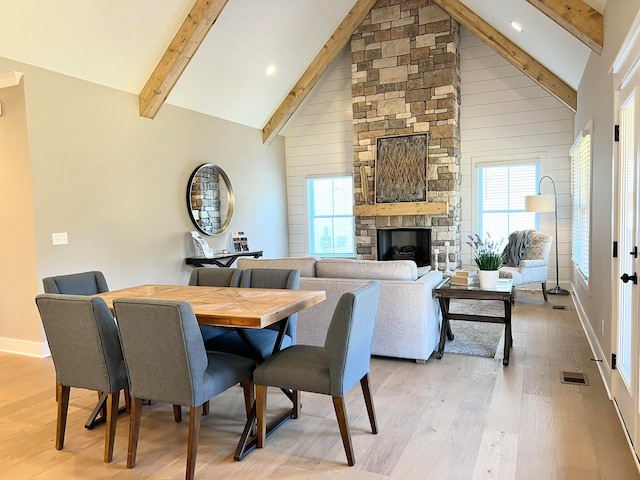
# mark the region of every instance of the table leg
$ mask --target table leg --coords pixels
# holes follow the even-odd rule
[[[257,447],[257,436],[255,435],[256,417],[256,407],[255,400],[249,415],[233,458],[237,461],[242,460],[248,453]],[[296,417],[295,405],[292,392],[285,389],[281,389],[292,402],[292,408],[288,410],[266,426],[266,437],[267,437],[290,419]],[[289,319],[288,317],[280,322],[277,339],[274,346],[273,353],[280,351],[283,338],[288,324]],[[241,336],[247,343],[251,347],[255,349],[255,346],[246,335],[241,334]],[[259,363],[264,360],[260,354],[256,352],[261,359]]]
[[[442,322],[440,335],[440,339],[438,349],[436,352],[436,358],[441,359],[443,355],[444,351],[445,344],[446,338],[453,339],[453,334],[451,331],[449,321],[449,303],[450,303],[448,298],[439,297],[439,301],[443,317]]]
[[[503,365],[508,366],[510,361],[509,357],[510,351],[513,341],[512,337],[511,318],[511,311],[512,303],[511,299],[504,300],[505,310],[505,333],[504,350]]]
[[[85,424],[85,428],[90,430],[99,425],[106,422],[106,401],[108,397],[108,394],[103,392],[101,395],[99,400],[89,416]],[[126,407],[121,407],[117,413],[118,415],[126,412]]]

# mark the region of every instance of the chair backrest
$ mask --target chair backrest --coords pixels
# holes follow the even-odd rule
[[[531,235],[531,241],[529,246],[523,254],[522,259],[531,260],[537,259],[542,260],[548,263],[553,239],[552,235],[534,231]]]
[[[194,286],[230,287],[239,287],[242,276],[242,269],[234,268],[220,268],[198,267],[192,270],[189,282],[189,285]]]
[[[41,294],[36,297],[36,301],[55,367],[58,383],[65,386],[85,388],[110,393],[126,387],[127,383],[122,352],[118,334],[118,329],[113,316],[104,300],[98,297],[58,294]]]
[[[113,301],[119,328],[121,343],[129,380],[129,390],[132,397],[140,398],[193,407],[203,403],[209,398],[203,398],[202,388],[208,363],[207,357],[199,327],[191,306],[186,302],[151,299],[132,299],[122,298]]]
[[[98,271],[90,271],[86,272],[64,275],[43,278],[43,284],[45,293],[79,295],[92,295],[109,291],[108,285],[102,272]]]
[[[361,287],[345,293],[341,296],[337,304],[328,330],[324,348],[328,356],[331,387],[331,396],[343,396],[369,371],[372,344],[381,286],[379,281],[373,281]]]
[[[256,268],[254,269],[245,269],[242,274],[241,287],[284,289],[289,289],[298,290],[300,286],[300,271],[296,269],[257,268]],[[289,317],[289,321],[286,334],[290,336],[295,344],[297,329],[297,314],[294,314]],[[277,329],[277,324],[266,328]]]
[[[241,283],[241,287],[265,288],[284,289],[299,289],[300,281],[300,271],[296,269],[259,268],[258,268],[253,269],[246,269],[243,273]]]

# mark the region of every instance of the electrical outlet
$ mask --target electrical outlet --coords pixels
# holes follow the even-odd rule
[[[68,236],[67,232],[63,232],[61,233],[52,233],[52,245],[56,246],[57,245],[63,245],[68,244]]]
[[[601,334],[604,338],[605,332],[605,320],[603,319],[601,319]]]

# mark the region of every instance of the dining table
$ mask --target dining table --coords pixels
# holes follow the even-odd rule
[[[102,293],[95,295],[103,298],[113,313],[113,300],[121,298],[143,298],[163,300],[185,301],[190,304],[199,324],[221,326],[236,329],[244,341],[249,341],[247,336],[241,334],[243,328],[263,328],[279,323],[278,328],[279,333],[276,343],[276,350],[279,350],[287,325],[289,316],[318,303],[326,299],[326,291],[279,289],[221,287],[145,284]],[[255,403],[248,418],[233,458],[239,461],[258,445],[255,433]],[[292,404],[292,408],[276,418],[267,427],[267,437],[296,414]]]

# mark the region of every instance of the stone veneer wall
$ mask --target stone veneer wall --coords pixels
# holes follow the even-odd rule
[[[211,234],[217,232],[221,227],[222,223],[221,219],[220,176],[218,172],[210,168],[201,168],[193,179],[191,187],[191,204],[192,212],[203,230]]]
[[[428,0],[379,0],[351,38],[354,141],[354,168],[355,204],[374,203],[375,193],[370,193],[366,202],[363,195],[362,180],[368,182],[363,192],[374,192],[376,138],[380,137],[406,135],[428,132],[428,170],[427,201],[448,202],[448,213],[442,216],[428,215],[355,217],[357,257],[363,259],[377,259],[377,229],[388,227],[431,227],[432,249],[440,248],[440,262],[445,261],[444,244],[448,241],[451,245],[450,261],[458,263],[460,248],[460,146],[459,107],[460,97],[459,26],[450,16]]]

